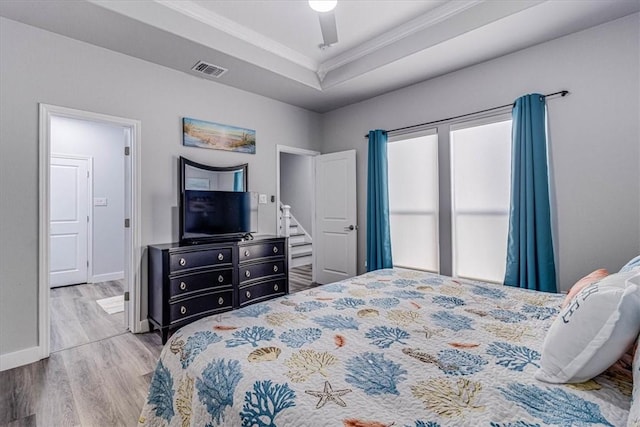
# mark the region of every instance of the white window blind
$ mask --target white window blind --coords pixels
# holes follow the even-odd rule
[[[438,253],[438,163],[437,159],[438,147],[437,135],[433,134],[388,143],[388,167],[390,222],[393,260],[395,266],[438,272],[439,268]]]
[[[505,272],[510,190],[511,119],[476,125],[467,124],[464,128],[452,128],[450,135],[452,179],[452,222],[453,272],[454,276],[497,282],[503,282]]]

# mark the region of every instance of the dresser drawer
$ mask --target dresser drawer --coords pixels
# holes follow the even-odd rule
[[[285,279],[278,279],[249,286],[239,289],[239,305],[241,306],[272,298],[278,296],[286,295],[286,286]]]
[[[177,253],[170,254],[170,271],[173,272],[194,268],[219,265],[224,264],[231,264],[232,260],[232,248],[221,248],[208,250]]]
[[[239,268],[239,280],[241,284],[247,282],[263,278],[267,278],[273,276],[279,276],[285,274],[284,261],[282,260],[278,260],[274,261],[244,265]]]
[[[232,300],[233,289],[228,289],[223,291],[211,292],[206,294],[184,299],[177,302],[173,302],[169,303],[170,323],[174,323],[179,322],[193,316],[198,316],[225,309],[230,309],[233,307]]]
[[[254,260],[260,258],[279,256],[285,255],[284,241],[277,242],[258,244],[239,247],[239,256],[240,262],[245,261]]]
[[[173,298],[181,296],[205,289],[210,288],[215,288],[227,286],[232,286],[232,268],[218,270],[192,274],[186,274],[170,279],[170,287],[169,298]]]

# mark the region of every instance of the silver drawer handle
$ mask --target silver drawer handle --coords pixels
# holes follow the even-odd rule
[[[223,275],[219,275],[218,280],[219,283],[221,283],[225,280],[224,279]]]
[[[273,253],[278,253],[278,249],[275,245],[273,248]]]
[[[185,290],[187,286],[185,282],[180,282],[180,285],[179,286],[181,290]]]
[[[224,304],[224,300],[221,296],[218,301],[219,306],[220,305],[223,305]]]
[[[245,270],[245,275],[247,278],[251,276],[251,274],[249,270],[247,270],[246,272]]]
[[[278,266],[276,265],[273,266],[273,271],[276,272],[278,272]]]
[[[244,255],[245,257],[249,257],[250,256],[250,252],[249,250],[245,250]]]
[[[251,298],[251,293],[248,291],[246,291],[246,296],[248,299]]]
[[[186,259],[182,258],[180,258],[179,263],[180,266],[185,266],[186,264]]]
[[[185,306],[181,306],[180,309],[180,313],[184,315],[185,313],[186,315],[187,310]]]
[[[221,253],[219,253],[218,256],[218,260],[222,261],[224,259],[224,255]]]
[[[275,290],[273,291],[278,291],[279,287],[278,284],[275,284],[273,288]]]

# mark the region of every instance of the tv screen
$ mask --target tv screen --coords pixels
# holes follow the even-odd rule
[[[181,234],[181,240],[192,240],[222,237],[230,235],[241,235],[254,231],[252,225],[252,193],[243,192],[185,190],[182,209],[182,223],[183,227]]]

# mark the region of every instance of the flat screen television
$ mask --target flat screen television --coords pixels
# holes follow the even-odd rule
[[[181,242],[192,243],[221,240],[230,240],[242,237],[256,231],[257,213],[257,194],[248,192],[218,191],[185,190],[181,202],[180,238]]]

